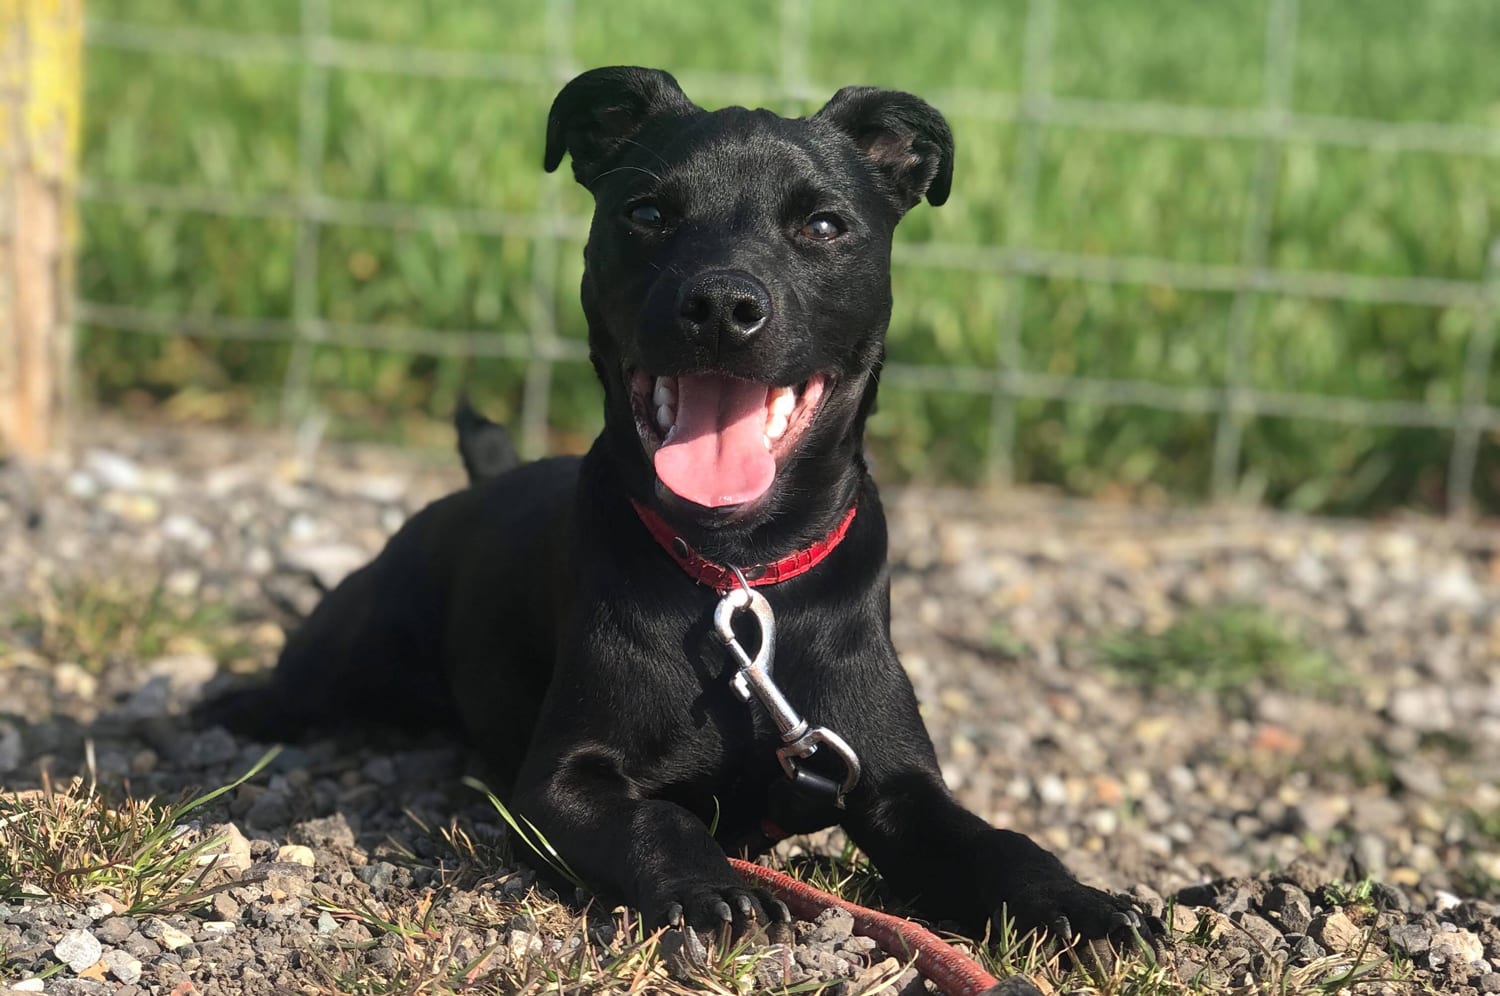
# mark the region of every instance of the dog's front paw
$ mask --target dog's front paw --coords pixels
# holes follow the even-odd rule
[[[1128,946],[1137,937],[1154,945],[1165,930],[1158,919],[1140,910],[1129,899],[1118,897],[1067,878],[1038,883],[1008,901],[995,917],[1008,917],[1014,929],[1019,933],[1042,932],[1063,943],[1105,941],[1115,946]]]
[[[767,928],[773,924],[790,922],[791,917],[786,905],[764,890],[737,885],[711,885],[701,882],[689,882],[666,887],[642,907],[643,916],[651,927],[691,927],[701,933],[712,932],[729,925],[736,937],[757,924]]]

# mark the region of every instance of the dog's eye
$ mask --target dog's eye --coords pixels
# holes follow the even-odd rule
[[[663,217],[661,211],[654,203],[648,201],[635,204],[627,211],[627,216],[632,223],[643,228],[659,228],[663,223]]]
[[[844,232],[843,224],[837,216],[825,213],[815,215],[808,219],[800,230],[800,234],[807,238],[820,241],[826,241],[836,238]]]

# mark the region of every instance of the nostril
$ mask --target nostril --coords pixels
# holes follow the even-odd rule
[[[748,328],[754,326],[763,321],[766,316],[763,308],[760,302],[752,298],[745,298],[736,303],[731,313],[734,323],[741,328]]]
[[[680,316],[695,324],[705,322],[710,316],[712,309],[710,303],[705,295],[695,294],[687,297],[683,302],[680,309]]]

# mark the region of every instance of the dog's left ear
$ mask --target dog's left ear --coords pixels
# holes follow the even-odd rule
[[[953,169],[954,141],[950,128],[941,113],[920,98],[904,92],[865,86],[841,88],[813,119],[828,122],[849,135],[888,182],[893,197],[902,214],[925,198],[934,206],[943,205],[950,193]]]
[[[552,172],[559,166],[565,152],[571,156],[575,179],[587,188],[620,153],[649,120],[663,116],[687,117],[701,110],[687,98],[673,77],[665,71],[618,65],[586,71],[569,82],[555,98],[548,117],[544,163],[545,171]]]

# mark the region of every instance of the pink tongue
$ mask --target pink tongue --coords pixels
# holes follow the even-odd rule
[[[704,507],[737,505],[756,499],[769,488],[775,477],[775,461],[764,444],[768,387],[719,375],[685,375],[678,378],[676,424],[669,437],[656,452],[654,463],[659,480],[679,497]]]

